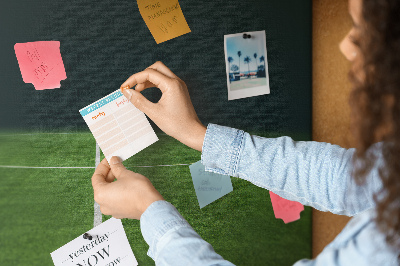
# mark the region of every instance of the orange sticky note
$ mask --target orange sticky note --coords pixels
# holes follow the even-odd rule
[[[190,32],[191,31],[186,21],[179,4],[178,0],[157,0],[153,1],[145,0],[137,0],[138,7],[141,15],[154,38],[157,44],[161,43],[174,38]]]
[[[63,62],[60,51],[60,41],[40,41],[38,42],[20,43],[16,43],[14,48],[24,83],[32,83],[35,87],[36,90],[60,88],[60,81],[67,78]]]
[[[285,224],[300,219],[300,212],[304,210],[304,206],[300,203],[294,201],[290,201],[283,198],[270,191],[269,192],[270,196],[275,216],[277,219],[281,219],[283,220]]]

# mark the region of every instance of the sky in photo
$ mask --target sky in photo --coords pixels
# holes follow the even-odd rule
[[[230,57],[234,58],[230,65],[235,64],[239,66],[239,62],[238,51],[241,51],[240,62],[240,72],[248,72],[248,65],[244,61],[245,56],[249,56],[251,60],[250,65],[250,71],[256,71],[256,67],[255,62],[254,53],[257,53],[257,66],[265,63],[260,63],[260,57],[263,55],[266,61],[265,48],[264,44],[265,42],[265,36],[263,32],[258,33],[250,33],[252,38],[248,39],[244,39],[243,34],[239,34],[235,36],[229,37],[226,38],[226,51],[227,53],[226,58]]]

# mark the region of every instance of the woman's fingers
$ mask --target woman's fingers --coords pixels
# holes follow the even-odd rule
[[[137,108],[146,114],[162,130],[167,134],[175,138],[190,147],[201,151],[206,129],[199,120],[192,104],[190,98],[187,88],[184,82],[180,79],[161,62],[157,62],[143,71],[133,75],[122,85],[121,89],[123,93],[130,101]],[[150,87],[157,87],[162,91],[162,96],[158,103],[153,103],[146,99],[140,92]],[[129,89],[136,85],[136,90]]]
[[[99,185],[106,183],[106,180],[105,180],[110,170],[110,168],[107,161],[104,159],[97,167],[92,177],[92,183],[93,187],[97,187]]]
[[[148,68],[147,69],[141,72],[135,74],[129,77],[121,86],[122,90],[128,86],[130,88],[138,84],[149,82],[151,82],[154,86],[159,88],[163,93],[169,88],[174,81],[173,79],[169,77],[154,69]]]
[[[136,85],[135,90],[140,92],[148,88],[157,87],[154,84],[148,81],[144,82],[146,83],[140,83]]]
[[[139,92],[135,90],[131,89],[123,89],[122,91],[125,97],[137,108],[148,116],[153,120],[153,116],[155,112],[156,114],[158,109],[158,104],[153,103],[146,98]]]
[[[149,80],[144,81],[146,82],[141,82],[137,80],[136,79],[136,84],[131,75],[131,77],[121,85],[121,88],[124,88],[128,86],[131,88],[136,85],[135,90],[140,91],[142,91],[148,88],[154,87],[158,87],[158,85],[153,83]],[[169,68],[160,61],[157,61],[157,62],[145,69],[151,69],[156,71],[172,79],[175,79],[180,80]]]
[[[169,68],[160,61],[157,61],[152,65],[147,68],[150,68],[156,70],[161,73],[171,78],[179,79]]]
[[[97,167],[91,179],[94,192],[95,196],[95,201],[97,202],[101,201],[101,191],[108,183],[106,180],[107,176],[110,171],[110,167],[105,158]]]
[[[145,70],[141,72],[135,74],[130,77],[122,84],[121,89],[126,98],[128,98],[133,105],[137,108],[146,114],[153,120],[153,113],[157,111],[157,104],[155,104],[146,99],[140,92],[150,87],[158,87],[163,94],[168,90],[175,87],[178,81],[178,79],[167,76],[155,69],[150,67]],[[159,69],[168,68],[161,63],[155,66]],[[136,85],[136,90],[129,89]],[[166,73],[170,75],[172,74]]]
[[[112,171],[109,171],[105,179],[106,181],[106,182],[110,183],[114,181],[116,178]]]

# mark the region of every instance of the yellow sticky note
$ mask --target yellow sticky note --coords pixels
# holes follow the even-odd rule
[[[157,44],[161,43],[174,38],[190,32],[191,31],[186,21],[179,4],[178,0],[157,0],[153,1],[145,0],[137,0],[137,2],[141,15],[154,38]]]

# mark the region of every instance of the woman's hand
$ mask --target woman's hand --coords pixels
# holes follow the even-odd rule
[[[124,218],[139,219],[145,210],[154,202],[160,200],[164,200],[162,196],[154,187],[150,181],[144,176],[126,169],[123,165],[118,157],[111,157],[110,166],[105,158],[96,169],[92,177],[92,184],[94,191],[94,200],[100,205],[100,209],[103,214],[112,216],[119,219]],[[117,181],[113,181],[116,177]]]
[[[120,86],[123,93],[136,107],[147,115],[150,119],[156,123],[159,128],[169,135],[186,145],[197,150],[201,151],[206,131],[206,127],[199,120],[193,106],[185,83],[180,79],[167,67],[161,62],[157,62],[145,70],[131,76]],[[162,97],[157,103],[153,103],[146,99],[140,92],[151,87],[158,87],[162,93]],[[135,90],[129,89],[136,85]]]

